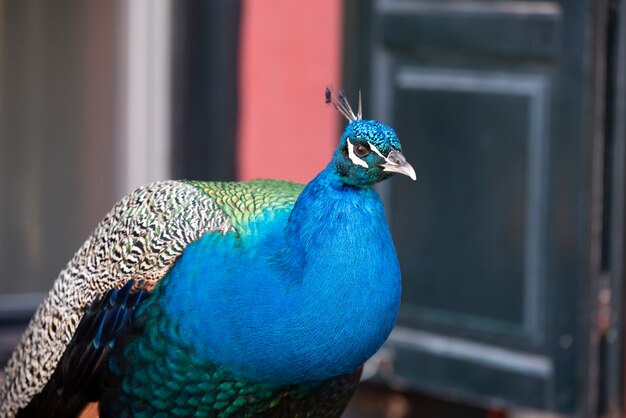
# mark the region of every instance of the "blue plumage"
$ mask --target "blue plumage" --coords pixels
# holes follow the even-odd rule
[[[171,273],[172,277],[165,289],[164,309],[169,316],[179,319],[181,333],[190,337],[200,354],[208,360],[225,365],[237,376],[285,384],[313,380],[322,380],[354,370],[373,354],[388,336],[396,317],[400,299],[400,272],[392,240],[385,221],[382,203],[374,189],[348,187],[339,180],[333,167],[329,167],[304,188],[291,213],[281,214],[270,223],[262,222],[255,228],[256,234],[239,237],[207,235],[187,248]]]

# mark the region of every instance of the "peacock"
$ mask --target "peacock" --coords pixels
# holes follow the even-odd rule
[[[62,271],[32,319],[6,367],[0,390],[0,417],[71,417],[80,415],[87,404],[97,402],[100,417],[340,417],[359,382],[362,366],[382,345],[393,328],[400,306],[401,272],[382,203],[373,185],[399,172],[415,180],[415,171],[405,158],[395,130],[376,120],[363,120],[360,94],[356,115],[342,91],[335,95],[327,88],[325,99],[349,120],[330,163],[307,185],[277,180],[233,182],[165,181],[143,186],[121,200],[102,221]]]

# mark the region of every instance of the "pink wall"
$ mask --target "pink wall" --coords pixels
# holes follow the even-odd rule
[[[241,181],[256,178],[276,178],[307,182],[327,164],[338,141],[339,119],[335,110],[324,104],[324,88],[329,84],[339,88],[341,44],[341,0],[327,0],[295,1],[289,0],[247,0],[243,2],[240,72],[240,95],[238,151],[238,177]]]

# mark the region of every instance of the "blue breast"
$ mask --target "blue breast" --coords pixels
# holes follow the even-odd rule
[[[283,384],[322,380],[352,371],[375,353],[389,335],[397,316],[401,289],[399,266],[380,199],[374,189],[350,187],[340,184],[326,169],[305,188],[291,212],[281,214],[256,226],[254,235],[241,236],[210,233],[189,246],[169,274],[160,302],[168,316],[178,321],[181,334],[192,342],[201,357],[225,367],[237,376]]]

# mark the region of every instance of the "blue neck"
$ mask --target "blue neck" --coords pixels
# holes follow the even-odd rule
[[[191,339],[200,353],[210,360],[225,366],[239,376],[283,384],[322,380],[352,371],[375,353],[389,335],[397,315],[401,288],[399,267],[380,199],[374,189],[345,186],[330,164],[302,192],[291,213],[257,226],[255,234],[238,238],[233,235],[208,234],[187,249],[170,274],[170,279],[164,290],[166,311],[180,320],[181,331]]]

